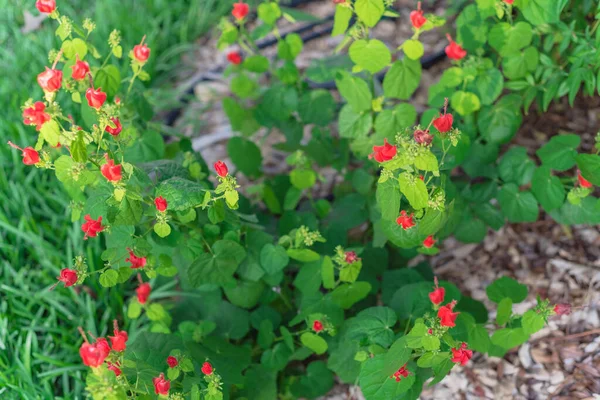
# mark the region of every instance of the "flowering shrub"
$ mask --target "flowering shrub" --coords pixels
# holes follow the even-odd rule
[[[384,0],[333,1],[336,12],[333,35],[345,35],[339,50],[347,48],[350,64],[318,65],[302,73],[294,62],[304,46],[299,34],[280,35],[276,25],[279,18],[294,19],[275,2],[264,2],[256,10],[260,24],[252,33],[248,29],[250,6],[239,1],[220,23],[219,47],[240,46],[226,55],[232,95],[222,102],[235,132],[226,146],[233,165],[218,160],[210,169],[186,140],[165,145],[162,136],[151,129],[152,111],[136,82],[150,79],[144,67],[153,52],[144,38],[128,52],[129,75],[122,79],[123,48],[118,30],[108,37],[111,52],[103,58],[91,40],[94,24],[87,19],[81,27],[58,11],[53,0],[37,0],[36,7],[59,23],[56,32],[63,45],[50,53],[50,66],[37,76],[44,98],[24,104],[23,121],[40,133],[36,142],[10,145],[22,152],[24,164],[52,170],[72,197],[72,221],[82,221],[83,240],[104,240],[103,268],[93,270],[81,254],[56,279],[68,288],[94,278],[107,288],[134,282],[135,293],[128,294],[122,327],[138,319],[149,329],[130,334],[115,322],[109,341],[82,332],[81,359],[90,369],[86,388],[95,399],[120,399],[151,395],[198,399],[236,399],[316,398],[332,388],[334,373],[343,382],[358,383],[367,399],[417,399],[425,382],[437,384],[456,366],[465,366],[476,351],[500,357],[541,329],[549,317],[570,312],[570,306],[539,299],[536,306],[520,315],[512,306],[527,299],[527,287],[505,276],[487,286],[488,299],[497,306],[491,322],[485,304],[461,293],[453,283],[438,280],[426,264],[404,269],[405,261],[417,254],[432,255],[440,251],[436,245],[452,234],[464,242],[480,242],[489,228],[498,229],[506,222],[536,221],[540,206],[562,225],[598,220],[598,200],[591,195],[600,181],[600,155],[578,153],[579,136],[558,134],[538,150],[539,168],[522,147],[512,147],[497,161],[500,146],[510,141],[533,102],[545,110],[553,99],[568,95],[571,103],[584,84],[584,93],[592,93],[598,65],[590,52],[597,40],[589,30],[556,36],[554,29],[571,30],[559,18],[588,12],[560,1],[551,8],[545,0],[517,1],[484,0],[467,6],[457,18],[457,34],[448,36],[445,52],[453,64],[429,90],[429,108],[418,120],[415,108],[407,102],[419,86],[424,48],[418,37],[446,23],[418,5],[408,16],[398,16]],[[263,178],[261,149],[250,139],[261,127],[280,131],[286,139],[277,148],[288,152],[289,174]],[[369,34],[383,16],[402,18],[413,26],[414,35],[400,46],[396,62],[386,45]],[[326,166],[344,178],[327,199],[313,197]],[[278,40],[277,55],[272,60],[259,54],[255,41],[271,32]],[[311,89],[307,81],[323,82],[332,79],[345,103],[338,112],[334,97],[325,89]],[[241,189],[235,178],[241,174],[254,182]],[[179,291],[153,295],[162,284]],[[451,175],[459,166],[464,173]]]

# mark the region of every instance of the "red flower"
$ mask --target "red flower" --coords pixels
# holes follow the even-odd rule
[[[345,259],[346,263],[351,264],[355,262],[359,259],[354,251],[349,251],[345,253]]]
[[[336,4],[342,4],[346,2],[346,0],[333,0],[333,3]]]
[[[13,143],[9,141],[8,144],[9,145],[14,148],[19,150],[22,152],[23,162],[26,165],[33,165],[37,164],[40,160],[39,154],[36,150],[31,147],[27,147],[23,149],[17,146]]]
[[[54,0],[37,0],[36,3],[36,8],[42,13],[51,14],[56,8],[56,1]]]
[[[102,220],[102,216],[99,216],[97,220],[92,219],[88,213],[84,218],[86,222],[82,224],[82,230],[85,234],[84,236],[84,240],[90,237],[96,237],[98,233],[102,231],[103,229],[101,222]]]
[[[213,373],[213,369],[212,365],[208,362],[204,362],[201,369],[202,373],[203,373],[206,375],[210,375]]]
[[[448,33],[447,37],[450,43],[449,44],[445,49],[445,52],[448,58],[452,60],[459,60],[463,58],[467,55],[467,52],[458,44],[451,38],[449,34]]]
[[[147,283],[142,283],[136,290],[137,299],[140,304],[145,304],[147,301],[151,292],[151,288],[149,284]]]
[[[434,246],[436,242],[432,235],[429,235],[423,242],[423,246],[426,248],[430,248]]]
[[[229,62],[235,65],[239,65],[242,61],[242,56],[237,52],[230,52],[229,54],[228,52],[227,58]]]
[[[126,331],[119,330],[117,322],[115,319],[114,324],[114,336],[109,336],[111,343],[112,348],[114,351],[121,352],[126,349],[126,343],[128,339],[128,335]]]
[[[136,256],[132,250],[128,248],[129,256],[129,257],[125,259],[126,262],[130,262],[131,264],[131,268],[134,269],[146,267],[147,261],[146,257],[140,257]]]
[[[133,54],[135,59],[140,62],[145,62],[149,58],[151,51],[151,49],[146,45],[148,44],[140,44],[133,47]]]
[[[88,63],[84,61],[79,60],[78,54],[76,57],[76,63],[71,67],[72,69],[72,77],[73,79],[78,81],[84,79],[89,72],[90,72],[90,68]]]
[[[62,71],[54,69],[50,69],[46,66],[46,70],[37,76],[37,81],[41,88],[46,92],[55,92],[61,88],[63,75]]]
[[[155,393],[161,395],[168,395],[168,394],[170,387],[170,381],[165,379],[164,377],[164,373],[159,373],[161,374],[157,377],[152,379],[155,390]]]
[[[154,202],[157,210],[160,212],[164,212],[167,209],[168,205],[167,201],[162,196],[158,196],[160,197],[155,198]]]
[[[105,338],[98,338],[96,341],[96,345],[101,352],[105,359],[109,354],[111,350],[110,346]]]
[[[234,2],[232,13],[233,17],[239,21],[243,20],[245,18],[249,11],[249,5],[240,1],[241,2],[235,3]]]
[[[107,163],[101,166],[101,172],[104,177],[109,181],[114,182],[119,182],[122,178],[122,167],[120,164],[116,165],[114,164],[114,160],[109,159],[106,153],[105,156]]]
[[[375,158],[379,163],[383,162],[393,159],[396,154],[397,150],[396,146],[389,144],[385,138],[383,146],[373,146],[374,153],[369,156],[369,158]]]
[[[422,27],[427,21],[427,19],[423,16],[423,12],[421,9],[421,2],[418,2],[417,6],[417,10],[412,11],[410,14],[410,19],[412,24],[414,28],[418,29]]]
[[[51,118],[49,114],[45,113],[45,106],[43,102],[34,102],[34,105],[28,108],[23,111],[23,120],[24,124],[29,125],[35,125],[37,130],[39,131],[45,122],[49,121]]]
[[[418,129],[414,131],[414,138],[417,143],[422,144],[428,145],[432,142],[434,137],[430,134],[428,130],[422,130]]]
[[[459,363],[464,366],[471,359],[473,354],[472,350],[467,350],[467,344],[463,342],[460,347],[461,348],[455,349],[456,348],[451,349],[453,357],[451,360],[452,362]]]
[[[559,303],[561,304],[556,304],[553,310],[558,316],[567,315],[571,313],[571,305],[567,303]]]
[[[220,177],[226,177],[228,173],[228,168],[226,164],[220,160],[214,163],[214,167],[217,173]]]
[[[316,333],[323,331],[323,325],[320,320],[316,320],[313,322],[313,326],[312,328]]]
[[[593,186],[594,185],[583,177],[580,171],[578,171],[578,175],[577,178],[580,185],[585,188],[592,188]]]
[[[391,378],[396,380],[396,382],[400,382],[401,379],[404,378],[408,377],[409,373],[410,372],[406,369],[406,365],[408,364],[405,364],[393,374]]]
[[[74,285],[77,281],[78,279],[77,272],[74,270],[66,268],[65,268],[60,271],[60,275],[61,276],[57,277],[58,281],[63,282],[65,287],[69,287]]]
[[[433,291],[429,293],[429,297],[431,301],[434,305],[438,305],[442,303],[444,301],[445,293],[445,288],[437,286],[437,278],[436,281],[436,285],[434,291]]]
[[[119,363],[116,363],[114,364],[110,362],[107,363],[107,368],[112,371],[114,372],[117,377],[121,375],[122,372],[120,368],[119,367]]]
[[[406,230],[411,228],[416,225],[415,224],[413,220],[414,214],[414,213],[409,214],[408,216],[406,211],[402,210],[399,217],[398,217],[396,221],[398,225],[401,225],[404,230]]]
[[[103,105],[107,98],[107,93],[102,92],[101,88],[96,89],[92,88],[88,88],[85,95],[89,106],[93,108],[98,109]]]
[[[457,301],[453,301],[446,305],[441,307],[438,311],[438,316],[440,319],[441,326],[448,327],[454,327],[456,319],[460,312],[453,312],[453,309]]]
[[[433,121],[433,124],[438,131],[442,133],[448,132],[452,129],[453,119],[453,118],[452,114],[443,114],[445,115],[441,115]]]
[[[110,352],[110,347],[108,347],[108,344],[104,338],[99,338],[95,343],[91,344],[86,341],[81,345],[79,352],[82,359],[84,365],[95,368],[103,364],[104,361]]]
[[[503,1],[509,4],[513,4],[514,2],[514,0],[505,0]]]
[[[174,368],[175,367],[179,364],[177,358],[173,356],[168,356],[166,361],[170,368]]]
[[[110,134],[113,136],[116,136],[120,134],[122,130],[122,126],[120,122],[119,118],[114,117],[110,120],[114,123],[115,127],[116,128],[113,128],[109,125],[106,126],[105,130]]]

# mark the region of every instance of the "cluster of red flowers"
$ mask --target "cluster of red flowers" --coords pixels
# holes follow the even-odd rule
[[[94,368],[101,366],[109,355],[112,347],[112,351],[120,353],[126,350],[126,343],[128,339],[128,335],[126,331],[119,330],[117,321],[115,319],[114,324],[114,336],[109,336],[111,344],[104,338],[98,338],[92,343],[88,342],[87,337],[81,328],[79,329],[84,341],[80,348],[79,352],[84,365]],[[112,363],[108,362],[107,367],[114,372],[116,376],[120,376],[121,372],[118,363]]]
[[[472,358],[473,352],[472,350],[468,350],[467,348],[467,344],[463,342],[459,348],[455,348],[451,349],[453,357],[452,357],[451,361],[455,363],[459,363],[464,366]]]
[[[391,378],[396,380],[396,382],[400,382],[402,378],[407,378],[410,372],[406,369],[406,365],[408,364],[405,364],[395,372],[391,377]]]
[[[345,255],[345,259],[346,263],[351,264],[361,259],[359,257],[358,259],[356,252],[352,251],[346,251],[344,257]]]

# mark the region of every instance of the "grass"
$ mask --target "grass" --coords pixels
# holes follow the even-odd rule
[[[69,199],[51,172],[24,166],[19,153],[3,145],[9,140],[24,146],[35,142],[36,136],[33,128],[22,125],[20,106],[30,97],[41,99],[41,91],[35,82],[35,77],[48,63],[47,52],[58,44],[52,21],[44,21],[39,29],[27,34],[21,32],[24,9],[37,16],[32,0],[0,0],[0,58],[3,68],[0,84],[0,223],[0,399],[38,399],[83,398],[86,368],[80,364],[76,326],[82,326],[96,335],[105,335],[112,319],[122,319],[125,299],[133,294],[121,286],[110,289],[101,288],[93,277],[80,289],[58,287],[49,292],[61,268],[71,266],[75,255],[84,254],[92,271],[98,268],[102,244],[100,240],[84,242],[79,223],[70,223]],[[154,85],[170,82],[181,54],[190,50],[195,39],[206,31],[217,19],[228,11],[233,1],[203,0],[106,0],[94,2],[79,0],[58,0],[58,6],[62,12],[80,20],[90,16],[97,24],[96,38],[103,43],[112,29],[120,28],[124,43],[130,49],[145,33],[154,53],[149,67]],[[143,328],[129,325],[130,333]]]

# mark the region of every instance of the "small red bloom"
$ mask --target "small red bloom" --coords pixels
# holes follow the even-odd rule
[[[438,277],[434,278],[435,285],[434,287],[434,291],[433,291],[429,293],[429,297],[431,301],[434,305],[438,305],[442,303],[444,301],[445,293],[445,288],[441,287],[438,286],[438,282],[437,278]]]
[[[51,118],[49,114],[45,113],[45,106],[43,102],[34,102],[34,105],[28,108],[23,111],[23,120],[24,124],[29,125],[35,125],[37,130],[39,131],[45,122],[49,121]]]
[[[97,220],[92,219],[88,213],[84,218],[86,222],[82,224],[82,230],[85,234],[84,236],[84,240],[90,237],[96,237],[98,233],[100,233],[103,229],[101,222],[102,220],[102,216],[99,216]]]
[[[345,252],[345,259],[346,263],[351,264],[359,260],[359,259],[354,251],[347,251],[349,252]]]
[[[115,166],[114,160],[109,159],[107,154],[105,154],[106,164],[101,166],[101,172],[104,177],[109,181],[114,182],[119,182],[122,178],[122,166],[119,164]]]
[[[103,357],[106,358],[109,354],[111,350],[110,346],[105,338],[97,338],[95,343],[97,347],[100,351]]]
[[[107,363],[107,368],[112,371],[114,372],[117,377],[121,375],[122,372],[120,368],[119,367],[119,363],[116,363],[114,364],[110,362]]]
[[[220,177],[226,177],[228,173],[228,168],[226,164],[220,160],[214,163],[214,167],[217,173]]]
[[[131,268],[134,269],[146,267],[147,261],[146,257],[140,257],[136,256],[132,250],[128,248],[129,256],[129,257],[125,259],[126,262],[130,262],[131,264]]]
[[[442,133],[446,133],[452,129],[453,119],[453,118],[452,114],[443,114],[445,115],[441,115],[433,121],[433,124],[438,131]]]
[[[312,329],[317,333],[323,331],[323,325],[321,321],[317,320],[316,319],[313,323],[313,325]]]
[[[234,2],[232,13],[233,17],[239,21],[243,20],[245,18],[249,11],[249,5],[240,1],[241,2],[235,3]]]
[[[23,162],[26,165],[33,165],[37,164],[40,160],[39,154],[36,150],[31,147],[27,147],[23,149],[19,147],[13,143],[9,141],[8,144],[10,146],[21,151],[22,152]]]
[[[162,196],[158,196],[160,197],[155,198],[154,202],[157,210],[160,212],[164,212],[167,209],[168,205],[166,198],[165,200]]]
[[[558,316],[566,315],[570,314],[572,308],[570,304],[566,303],[559,303],[561,304],[556,304],[553,310]]]
[[[453,309],[457,301],[453,301],[446,305],[441,307],[438,311],[438,316],[440,320],[441,325],[445,327],[454,327],[456,319],[460,312],[453,312]]]
[[[156,394],[163,395],[168,395],[168,394],[170,387],[170,381],[165,379],[164,377],[164,373],[160,373],[160,375],[152,380],[154,385],[155,391]]]
[[[137,299],[140,304],[145,304],[147,301],[151,292],[151,288],[149,284],[147,283],[142,283],[136,290]]]
[[[128,332],[118,329],[117,321],[115,319],[114,324],[114,336],[109,336],[110,342],[111,340],[111,345],[113,350],[119,352],[125,351],[126,347],[126,343],[128,339]]]
[[[78,279],[77,272],[74,270],[66,268],[64,268],[60,271],[60,275],[61,276],[57,277],[58,281],[63,282],[65,287],[69,287],[74,285],[77,281]]]
[[[97,344],[92,344],[85,342],[80,347],[79,353],[84,365],[95,368],[103,364],[106,357],[98,347]]]
[[[333,0],[333,3],[336,4],[342,4],[346,2],[346,0]]]
[[[473,354],[472,350],[467,350],[467,344],[463,342],[460,347],[461,348],[454,349],[456,348],[451,349],[453,357],[451,360],[452,362],[459,363],[464,366],[471,359]]]
[[[381,163],[393,159],[396,154],[397,150],[396,146],[389,144],[385,138],[383,146],[373,146],[373,152],[375,152],[368,157],[371,158],[375,158],[375,160]]]
[[[414,138],[417,143],[427,145],[431,144],[434,138],[429,132],[429,130],[422,130],[418,129],[414,131]]]
[[[412,11],[410,14],[410,19],[412,24],[414,28],[418,29],[422,27],[427,21],[428,20],[424,17],[423,12],[421,9],[421,2],[418,2],[417,9],[417,10]]]
[[[428,333],[429,335],[433,334],[433,329],[431,328],[428,329]]]
[[[436,242],[432,235],[429,235],[423,242],[423,246],[426,248],[430,248],[434,246]]]
[[[210,375],[213,373],[213,369],[212,365],[208,362],[204,362],[201,369],[202,373],[203,373],[206,375]]]
[[[133,50],[133,54],[135,59],[140,62],[145,62],[149,58],[151,51],[151,49],[144,43],[145,44],[141,44],[134,46]]]
[[[514,2],[514,0],[505,0],[503,1],[509,4],[513,4]]]
[[[89,106],[93,108],[98,109],[103,105],[107,98],[107,93],[102,92],[101,88],[96,89],[92,88],[88,88],[85,96],[87,100]]]
[[[406,230],[411,228],[416,225],[415,224],[413,220],[414,214],[412,212],[409,216],[405,210],[402,210],[399,217],[398,217],[396,221],[398,225],[401,225],[404,230]]]
[[[578,171],[578,175],[577,178],[580,185],[584,188],[592,188],[593,186],[594,185],[583,177],[580,171]]]
[[[404,378],[408,377],[409,373],[410,372],[406,369],[406,365],[408,364],[405,364],[393,374],[391,378],[396,380],[396,382],[400,382],[402,378]]]
[[[79,60],[78,54],[76,57],[76,63],[71,67],[72,69],[72,75],[71,75],[73,79],[78,81],[84,79],[89,72],[90,72],[90,68],[88,63],[84,61]]]
[[[42,13],[51,14],[56,8],[56,1],[54,0],[37,0],[36,3],[36,8]]]
[[[467,55],[467,52],[458,44],[453,40],[449,34],[448,33],[447,37],[449,41],[449,45],[445,47],[445,52],[448,58],[452,60],[459,60],[463,58]]]
[[[227,58],[229,62],[235,65],[239,65],[242,61],[242,56],[237,52],[230,52],[229,54],[228,52]]]
[[[166,361],[170,368],[174,368],[175,367],[179,364],[177,358],[173,356],[168,356]]]
[[[119,118],[114,117],[110,120],[115,124],[115,128],[113,128],[109,125],[106,126],[105,130],[110,134],[113,136],[116,136],[120,134],[122,130],[122,126],[120,122]]]
[[[41,88],[46,92],[55,92],[61,88],[63,75],[62,71],[54,69],[50,69],[46,66],[46,70],[37,76],[37,81]]]

